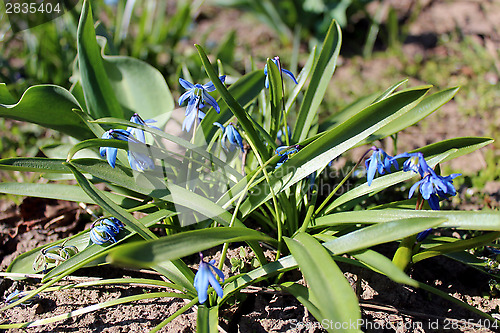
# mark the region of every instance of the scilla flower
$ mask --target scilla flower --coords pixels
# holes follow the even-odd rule
[[[185,118],[182,125],[182,130],[187,132],[191,132],[190,131],[195,121],[196,117],[198,117],[199,122],[205,117],[205,113],[200,110],[205,106],[203,105],[205,104],[201,103],[201,98],[200,96],[196,96],[192,104],[190,99],[189,103],[188,101],[188,106],[186,109]]]
[[[438,175],[430,168],[428,168],[428,173],[419,181],[413,185],[410,189],[409,194],[409,198],[411,198],[418,187],[420,188],[420,192],[423,198],[429,202],[431,209],[436,210],[440,210],[439,203],[439,199],[445,199],[449,196],[453,196],[456,195],[456,191],[453,185],[453,179],[462,174],[454,174],[444,177]]]
[[[241,135],[240,134],[232,123],[225,127],[216,121],[213,125],[217,126],[221,129],[223,133],[222,137],[221,142],[222,147],[227,151],[233,151],[238,145],[243,153],[244,148]]]
[[[200,253],[200,262],[198,271],[195,276],[194,281],[194,286],[197,291],[200,304],[204,303],[208,297],[207,291],[208,291],[209,284],[213,287],[219,297],[223,298],[223,291],[212,270],[218,275],[224,283],[224,275],[221,270],[214,266],[216,260],[212,260],[209,262],[204,262],[202,253]]]
[[[423,177],[425,173],[429,172],[430,168],[426,162],[422,153],[419,152],[415,153],[410,153],[404,152],[406,153],[399,154],[390,159],[394,161],[397,159],[402,158],[408,158],[403,164],[403,171],[412,171],[419,174]]]
[[[180,96],[179,101],[179,105],[182,105],[185,100],[188,100],[188,108],[189,106],[189,101],[195,100],[196,95],[201,97],[201,102],[210,104],[218,112],[220,112],[220,109],[216,101],[213,97],[208,94],[208,92],[212,92],[216,89],[214,84],[211,81],[204,85],[198,84],[193,84],[179,77],[179,83],[187,90],[184,94]],[[219,77],[220,81],[224,83],[226,75]]]
[[[105,218],[97,220],[93,223],[90,233],[89,233],[91,241],[95,244],[102,245],[107,242],[116,243],[116,237],[124,226],[124,224],[119,220],[113,217],[110,218]]]
[[[396,160],[391,158],[386,152],[381,149],[376,147],[370,148],[373,152],[370,158],[365,161],[365,165],[367,172],[367,182],[369,187],[372,182],[377,171],[381,176],[386,172],[391,173],[391,165],[395,165],[396,171],[399,167]]]
[[[131,168],[137,171],[141,171],[149,169],[154,169],[155,166],[153,160],[148,156],[147,147],[144,143],[135,138],[130,132],[120,129],[113,129],[104,133],[102,137],[104,139],[116,139],[129,142],[128,158]],[[115,166],[117,154],[117,148],[111,147],[100,147],[100,153],[102,157],[106,156],[109,164],[114,168]]]
[[[281,67],[281,63],[279,57],[274,57],[272,60],[276,65],[281,72],[285,74],[294,81],[295,84],[299,84],[298,83],[294,76],[292,72]],[[266,77],[265,80],[265,87],[268,88],[269,88],[269,83],[268,72],[267,63],[264,68],[264,73]]]
[[[141,125],[146,126],[160,130],[159,129],[159,128],[155,126],[151,126],[147,124],[156,122],[156,120],[150,119],[144,120],[136,113],[130,118],[130,122]],[[127,130],[134,138],[143,143],[145,143],[145,135],[143,130],[141,129],[136,128],[132,127],[128,127]]]
[[[291,146],[282,146],[277,148],[275,152],[277,155],[281,156],[275,168],[276,169],[278,168],[284,163],[292,156],[299,151],[299,145],[293,145]]]

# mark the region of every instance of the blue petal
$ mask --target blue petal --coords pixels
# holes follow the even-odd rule
[[[191,100],[195,98],[195,95],[194,90],[189,90],[187,91],[181,95],[178,101],[179,105],[182,105],[186,99],[187,99]]]
[[[437,196],[433,194],[431,194],[428,200],[430,206],[432,210],[440,210],[439,204],[439,200]]]
[[[207,103],[213,107],[216,111],[218,113],[220,113],[220,108],[215,99],[206,92],[204,90],[202,93],[203,98],[202,96],[203,101]]]
[[[293,73],[288,70],[282,68],[282,72],[284,73],[293,80],[295,84],[299,84],[298,83],[293,74]]]
[[[432,228],[428,228],[430,229],[427,229],[423,231],[418,234],[416,240],[417,242],[421,242],[429,235],[432,230]]]
[[[375,174],[377,170],[377,165],[375,160],[374,162],[374,156],[376,155],[372,155],[370,158],[369,166],[367,172],[367,180],[368,186],[371,186],[371,184],[374,178]]]
[[[196,117],[196,112],[189,112],[191,113],[187,114],[183,122],[182,129],[183,130],[187,131],[185,132],[190,132]]]
[[[114,168],[115,168],[116,159],[117,157],[117,153],[118,149],[116,148],[112,148],[108,147],[106,151],[107,158],[108,164]]]
[[[209,276],[208,274],[208,279],[210,283],[216,292],[218,296],[222,298],[223,296],[223,292],[222,288],[217,280],[214,275],[210,272]]]
[[[225,127],[221,124],[218,122],[214,122],[213,125],[217,126],[223,131],[221,132],[225,132]]]
[[[187,89],[191,89],[195,86],[193,84],[188,81],[181,78],[179,78],[179,82],[183,88]]]
[[[422,180],[416,183],[410,188],[409,195],[408,199],[410,199],[413,195],[418,186],[421,184]]]
[[[199,303],[204,303],[207,299],[208,297],[207,292],[209,284],[209,277],[211,273],[206,263],[202,262],[200,265],[199,269],[195,276],[194,285],[195,289],[197,290],[199,301]]]
[[[206,84],[202,86],[205,91],[210,92],[214,91],[216,88],[214,84],[213,85],[212,81],[211,81]],[[219,76],[219,80],[223,83],[225,82],[226,75],[222,75],[224,76]]]

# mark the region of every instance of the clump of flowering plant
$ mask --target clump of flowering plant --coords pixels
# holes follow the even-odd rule
[[[411,264],[432,257],[488,244],[500,236],[500,213],[490,211],[469,212],[439,210],[439,200],[457,193],[452,184],[455,174],[443,177],[436,171],[441,163],[481,148],[493,141],[489,138],[466,137],[447,140],[392,157],[379,148],[372,148],[334,184],[325,181],[331,161],[355,148],[395,134],[437,110],[457,93],[458,87],[429,94],[431,86],[402,89],[403,80],[362,104],[334,113],[325,123],[318,115],[334,71],[341,44],[341,30],[333,20],[320,50],[313,52],[297,77],[283,68],[278,57],[267,59],[265,68],[245,73],[227,88],[224,75],[218,74],[201,46],[195,46],[210,82],[204,85],[178,80],[186,92],[179,92],[179,105],[188,102],[182,129],[192,134],[188,140],[163,130],[176,103],[161,74],[145,63],[126,57],[107,57],[98,47],[89,1],[84,1],[78,29],[78,88],[71,92],[61,87],[47,85],[30,87],[19,101],[10,96],[5,85],[0,85],[0,116],[32,122],[60,131],[78,141],[59,156],[0,159],[2,169],[63,175],[75,180],[76,184],[0,184],[0,192],[39,196],[97,204],[108,218],[99,220],[92,228],[65,239],[25,253],[14,260],[4,274],[45,274],[41,286],[1,309],[5,311],[42,292],[57,292],[57,283],[83,266],[112,264],[151,269],[162,275],[164,280],[142,279],[141,288],[168,288],[169,291],[141,293],[53,317],[22,323],[2,322],[0,329],[37,326],[104,307],[142,299],[179,298],[187,300],[186,305],[152,329],[155,333],[189,308],[197,306],[199,331],[217,331],[219,310],[229,304],[241,307],[242,289],[260,283],[291,293],[308,308],[318,321],[360,322],[361,312],[356,295],[338,265],[338,261],[364,266],[399,283],[423,288],[442,296],[437,290],[409,277],[403,270]],[[246,244],[256,264],[247,271],[225,277],[222,273],[231,244]],[[373,194],[414,178],[421,177],[411,188],[408,202],[378,202]],[[425,238],[431,228],[452,228],[476,230],[480,235],[468,240]],[[191,255],[220,249],[218,263],[200,260],[197,272]],[[399,247],[392,260],[374,249],[374,245],[396,243]],[[41,250],[53,247],[64,260],[53,260],[51,251],[42,252],[50,259],[34,265]],[[372,155],[366,161],[367,181],[352,176],[370,151]],[[288,279],[287,271],[299,270],[307,281],[307,287]],[[217,142],[219,138],[224,150],[243,150],[224,162]],[[99,279],[98,285],[130,282],[125,279]],[[370,210],[359,204],[363,199],[374,206]],[[422,198],[430,203],[431,210],[424,209]],[[70,245],[78,250],[65,257]],[[89,156],[78,157],[83,149]],[[481,313],[483,317],[494,320],[489,314]],[[112,75],[119,69],[123,76]],[[157,120],[154,127],[148,119]]]

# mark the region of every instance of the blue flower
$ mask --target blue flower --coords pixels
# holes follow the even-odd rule
[[[128,158],[131,168],[137,171],[141,171],[149,169],[154,169],[155,167],[154,163],[150,156],[144,152],[148,148],[145,144],[137,139],[128,131],[120,129],[113,129],[104,133],[102,137],[104,139],[116,139],[129,142]],[[117,154],[117,148],[109,147],[100,147],[100,153],[102,157],[107,156],[108,163],[114,168],[115,166]]]
[[[244,148],[241,135],[237,130],[231,122],[227,127],[225,127],[216,121],[213,125],[218,126],[222,130],[223,134],[221,141],[222,147],[227,151],[233,151],[238,145],[243,153]]]
[[[454,174],[444,177],[438,175],[430,168],[428,168],[428,173],[419,181],[413,185],[410,189],[409,194],[409,198],[411,198],[418,187],[420,187],[420,192],[423,198],[429,202],[431,209],[436,210],[440,210],[439,203],[439,199],[445,199],[449,196],[453,196],[456,195],[456,191],[453,185],[453,179],[462,174]]]
[[[179,106],[186,100],[188,100],[188,107],[191,111],[194,107],[196,97],[201,97],[201,103],[209,103],[219,114],[220,110],[219,105],[215,99],[207,93],[215,91],[215,86],[211,81],[207,83],[202,85],[198,83],[194,84],[179,77],[179,83],[187,90],[179,99]],[[220,79],[223,84],[226,79],[225,75],[219,77],[219,81]]]
[[[89,233],[91,241],[95,244],[102,245],[107,242],[116,243],[116,237],[124,226],[124,224],[119,220],[113,217],[110,218],[105,218],[97,220],[93,223],[92,228]]]
[[[115,166],[117,155],[117,150],[119,149],[112,147],[100,147],[100,154],[103,158],[105,155],[110,166],[115,167]],[[102,139],[113,139],[112,135],[111,134],[111,130],[106,132],[102,135]]]
[[[417,234],[416,240],[417,242],[421,242],[429,235],[432,230],[432,228],[429,228]]]
[[[293,145],[291,146],[281,146],[276,149],[275,152],[277,155],[281,156],[275,168],[276,169],[278,168],[284,163],[292,156],[299,151],[299,145]]]
[[[216,260],[211,260],[210,262],[206,262],[203,260],[203,256],[200,252],[200,262],[198,271],[195,276],[194,281],[194,286],[197,291],[200,304],[204,303],[208,297],[207,293],[209,284],[213,287],[219,297],[223,298],[223,290],[212,271],[213,270],[220,278],[224,283],[224,275],[221,270],[214,266]]]
[[[419,152],[415,153],[410,153],[404,152],[406,153],[399,154],[393,157],[391,160],[395,160],[401,158],[408,158],[403,164],[403,171],[415,171],[413,172],[418,173],[423,177],[431,169],[426,162],[422,153]]]
[[[150,119],[144,120],[136,113],[130,118],[130,122],[141,125],[146,126],[160,130],[155,126],[151,126],[147,124],[156,122],[156,120]],[[136,128],[132,127],[128,127],[127,130],[135,139],[143,143],[145,143],[145,135],[143,130],[141,129]]]
[[[294,76],[292,72],[281,67],[281,63],[279,59],[279,57],[274,57],[272,60],[281,71],[281,73],[283,73],[285,74],[294,81],[295,84],[299,84],[298,83]],[[269,81],[268,74],[267,63],[264,68],[264,73],[266,77],[265,80],[265,87],[268,88],[269,88]]]
[[[190,99],[188,102],[188,105],[186,109],[185,118],[182,125],[182,130],[187,132],[191,132],[190,131],[195,121],[196,117],[198,117],[199,122],[205,117],[205,113],[201,109],[205,106],[201,101],[201,96],[195,96],[194,99]]]
[[[17,288],[16,290],[8,295],[5,300],[5,303],[11,304],[21,299],[31,292],[29,291],[19,291]],[[38,297],[39,299],[38,293],[31,298],[27,300],[20,304],[29,304],[36,300]]]
[[[391,173],[391,165],[395,165],[396,171],[399,167],[397,161],[389,156],[386,152],[379,148],[373,147],[369,149],[373,151],[373,152],[370,158],[365,161],[365,166],[367,170],[367,180],[368,186],[370,186],[377,171],[381,176],[386,172]]]

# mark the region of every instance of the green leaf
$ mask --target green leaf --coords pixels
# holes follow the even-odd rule
[[[265,159],[268,159],[269,155],[268,151],[264,143],[259,136],[252,119],[238,102],[234,98],[227,89],[224,84],[220,81],[207,56],[202,47],[195,44],[208,76],[214,84],[217,90],[232,112],[238,119],[240,125],[243,129],[249,139],[257,149],[259,154]]]
[[[348,323],[354,323],[361,319],[361,315],[356,295],[340,269],[338,267],[328,251],[315,239],[311,236],[305,233],[299,233],[292,239],[288,238],[284,238],[287,245],[291,253],[296,260],[312,292],[317,303],[317,307],[321,313],[323,318],[327,318],[333,322]],[[362,332],[358,329],[349,329],[349,328],[341,331],[350,332]],[[333,332],[335,328],[331,327],[328,331]]]
[[[99,47],[97,43],[92,14],[90,6],[90,1],[85,0],[83,5],[77,32],[78,61],[81,81],[88,112],[95,118],[110,116],[123,119],[124,115],[123,111],[114,92],[104,66]]]
[[[97,190],[94,185],[93,185],[70,163],[64,163],[73,173],[82,189],[102,208],[125,224],[125,228],[138,234],[145,239],[155,239],[158,237],[154,234],[129,213],[109,199],[105,194]]]
[[[500,232],[492,232],[484,235],[465,240],[456,240],[452,243],[440,245],[428,248],[414,255],[412,261],[415,263],[419,261],[444,254],[458,252],[469,249],[476,248],[483,246],[487,244],[500,237]],[[500,219],[500,213],[499,216]]]
[[[47,184],[39,183],[10,183],[6,182],[4,183],[0,183],[0,193],[43,198],[62,200],[95,204],[94,200],[87,195],[79,186],[60,184],[55,184],[51,183]],[[106,192],[106,195],[117,204],[125,208],[129,208],[140,205],[140,202],[136,200],[112,193]]]
[[[421,102],[408,112],[397,120],[388,124],[371,135],[365,140],[359,143],[358,146],[360,146],[381,139],[398,132],[416,123],[429,115],[453,98],[454,95],[458,92],[459,88],[456,87],[447,89],[426,97]]]
[[[11,170],[31,172],[37,172],[60,173],[68,173],[69,171],[62,163],[66,160],[60,159],[52,159],[36,157],[20,157],[18,158],[14,158],[0,159],[0,169],[7,170]]]
[[[180,258],[215,247],[222,244],[227,243],[255,240],[270,243],[275,243],[274,239],[260,232],[251,229],[238,227],[221,227],[219,228],[213,228],[188,231],[164,237],[157,240],[124,245],[112,251],[109,258],[113,262],[141,267],[150,267],[171,260]]]
[[[30,87],[26,90],[21,98],[17,103],[13,104],[11,97],[0,96],[0,116],[11,119],[29,122],[48,128],[53,129],[81,140],[95,137],[89,129],[87,125],[71,110],[76,108],[80,110],[80,106],[75,98],[65,89],[61,87],[53,85],[38,85]]]
[[[350,253],[353,257],[364,263],[373,270],[380,273],[385,275],[392,280],[398,283],[418,287],[418,282],[414,280],[407,275],[389,259],[385,256],[375,251],[367,249],[359,252]]]
[[[439,217],[418,217],[414,218],[407,218],[389,221],[385,223],[381,223],[362,228],[358,230],[349,233],[331,241],[322,244],[335,254],[340,254],[368,248],[372,246],[397,240],[416,234],[421,231],[441,225],[441,227],[447,218]]]
[[[300,107],[296,122],[292,132],[293,133],[292,142],[299,142],[304,141],[308,136],[309,130],[314,119],[317,115],[317,110],[323,99],[324,95],[333,75],[342,40],[340,27],[336,21],[332,20],[317,61],[314,67],[309,85],[305,93],[304,98]]]
[[[316,227],[322,227],[346,223],[365,223],[369,224],[376,223],[385,223],[385,222],[399,219],[422,218],[442,218],[448,220],[442,223],[439,227],[447,227],[465,230],[474,230],[495,231],[500,230],[500,212],[492,211],[443,211],[421,210],[387,209],[381,210],[371,210],[363,211],[343,212],[327,215],[316,219]]]

